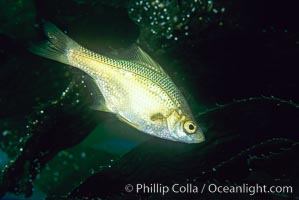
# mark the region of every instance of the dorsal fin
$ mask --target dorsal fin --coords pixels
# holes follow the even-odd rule
[[[151,69],[157,72],[161,73],[165,73],[161,66],[156,62],[145,52],[138,46],[136,45],[132,45],[130,48],[125,51],[126,52],[121,53],[120,58],[126,60],[130,61],[135,62]]]

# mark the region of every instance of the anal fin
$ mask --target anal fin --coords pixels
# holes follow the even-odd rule
[[[90,92],[90,96],[91,106],[89,106],[91,109],[104,112],[112,112],[106,105],[104,96],[102,94],[95,80],[91,77],[87,75],[83,75],[82,78],[82,82],[84,82],[85,86],[87,86],[88,91]]]
[[[97,104],[90,106],[91,109],[104,112],[112,112],[105,106],[107,105],[103,104],[95,105]]]

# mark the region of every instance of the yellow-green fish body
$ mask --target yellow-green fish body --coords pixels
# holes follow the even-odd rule
[[[115,113],[120,120],[125,122],[143,132],[166,139],[189,143],[196,143],[204,141],[204,136],[201,130],[197,125],[187,103],[181,93],[170,78],[159,65],[155,62],[142,50],[138,47],[132,47],[126,59],[112,59],[93,52],[84,48],[71,39],[52,24],[47,23],[45,26],[45,32],[49,39],[46,43],[36,46],[31,49],[33,53],[73,66],[87,73],[96,83],[105,101],[96,109]]]

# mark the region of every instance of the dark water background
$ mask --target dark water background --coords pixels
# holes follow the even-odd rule
[[[299,32],[297,7],[293,1],[222,1],[192,0],[188,1],[160,0],[137,1],[129,0],[66,0],[62,1],[0,0],[0,61],[1,65],[0,80],[0,165],[1,171],[0,194],[5,199],[13,198],[20,199],[76,199],[91,198],[116,199],[298,199],[298,181],[299,87],[298,80]],[[69,36],[85,47],[103,54],[112,56],[136,43],[157,60],[183,92],[208,140],[200,144],[185,144],[154,138],[139,132],[116,120],[114,116],[88,109],[93,101],[89,94],[93,87],[84,74],[63,64],[30,54],[27,50],[29,45],[44,39],[42,25],[45,20],[50,21],[67,32]],[[176,183],[183,185],[190,183],[199,187],[204,184],[233,185],[247,184],[288,185],[293,187],[293,194],[258,194],[251,196],[247,194],[212,194],[207,191],[203,194],[148,194],[125,191],[125,185],[138,183],[170,185]]]

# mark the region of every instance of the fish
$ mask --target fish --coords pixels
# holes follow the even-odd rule
[[[137,45],[131,46],[121,58],[113,58],[96,53],[82,46],[68,36],[51,22],[44,23],[44,30],[47,40],[38,44],[32,46],[28,49],[34,54],[66,64],[76,68],[86,73],[95,83],[100,94],[101,104],[92,107],[97,110],[115,114],[119,120],[143,132],[163,139],[186,143],[200,143],[205,141],[205,136],[195,120],[187,102],[180,91],[172,80],[158,63],[153,60],[150,56]]]

